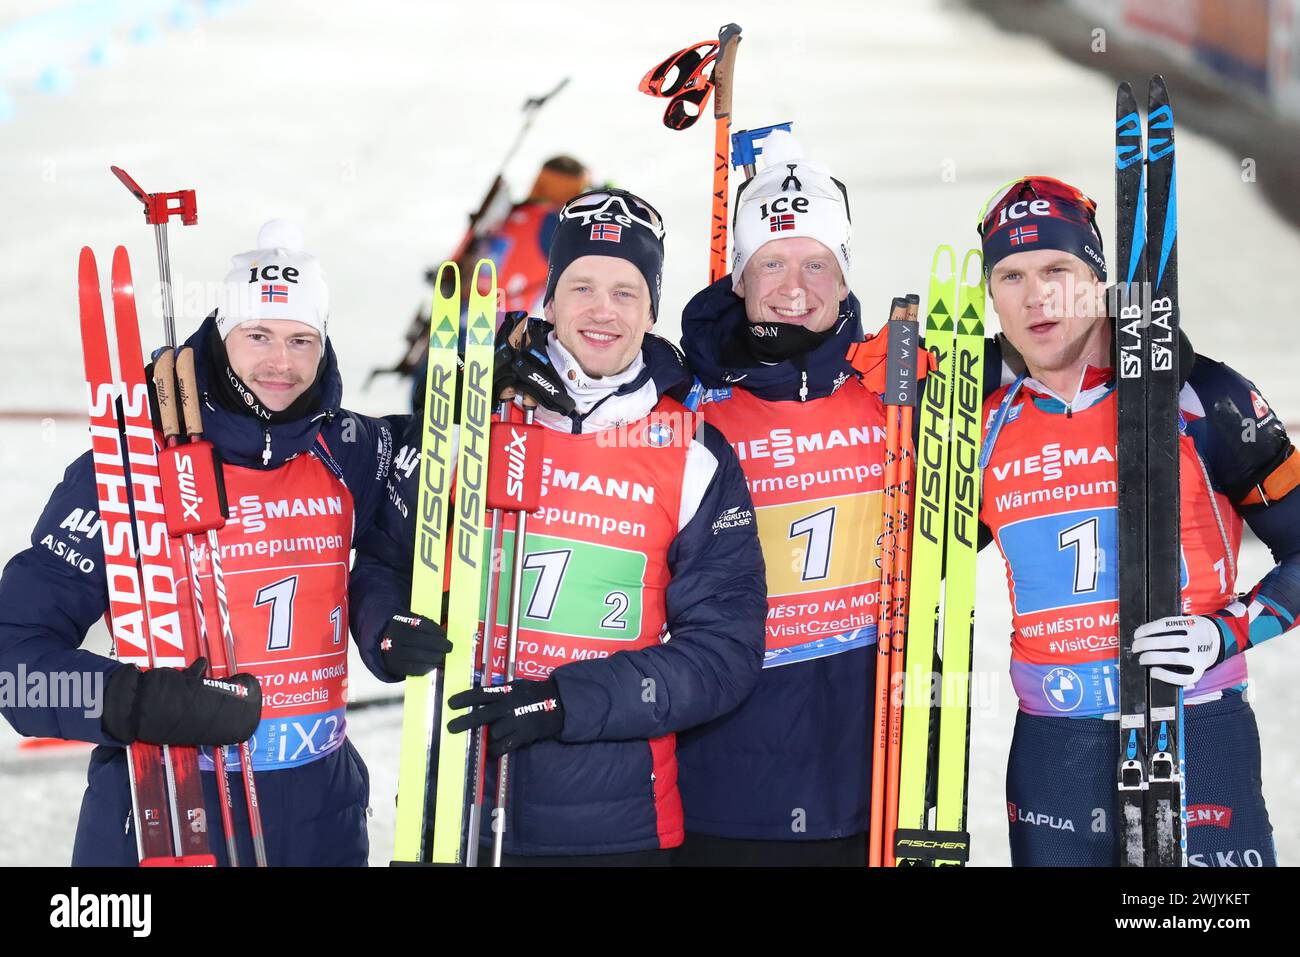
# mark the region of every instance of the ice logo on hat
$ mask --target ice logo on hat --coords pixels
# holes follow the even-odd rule
[[[1082,703],[1083,687],[1077,674],[1069,668],[1057,667],[1048,672],[1044,678],[1042,687],[1048,703],[1056,710],[1065,712],[1074,710]]]

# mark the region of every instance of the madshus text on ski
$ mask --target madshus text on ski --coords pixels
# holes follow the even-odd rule
[[[402,689],[394,864],[962,866],[971,856],[968,816],[976,552],[993,541],[1005,561],[1013,618],[1010,669],[1019,707],[1009,748],[1006,807],[1013,865],[1275,865],[1245,652],[1291,628],[1300,604],[1300,459],[1265,397],[1235,369],[1194,351],[1178,305],[1175,114],[1163,80],[1151,78],[1145,115],[1127,83],[1118,90],[1114,145],[1117,234],[1108,259],[1091,198],[1050,175],[1019,175],[996,189],[978,217],[976,249],[938,245],[925,296],[904,290],[870,319],[852,290],[854,234],[847,189],[782,123],[731,133],[739,27],[731,24],[650,69],[640,89],[665,100],[664,125],[686,130],[713,105],[708,283],[683,306],[661,299],[666,220],[644,196],[593,182],[580,160],[553,156],[523,201],[511,202],[505,169],[549,94],[527,102],[521,131],[456,251],[428,273],[433,303],[412,322],[396,372],[411,377],[415,411],[370,418],[347,409],[330,331],[330,289],[298,226],[276,219],[232,260],[217,307],[179,339],[171,305],[168,222],[198,223],[194,191],[150,194],[118,170],[155,230],[163,295],[163,334],[140,328],[126,249],[113,251],[107,314],[96,253],[82,250],[77,273],[92,447],[71,463],[0,582],[0,671],[99,672],[104,682],[102,715],[61,707],[4,707],[20,734],[94,742],[72,862],[79,865],[364,865],[369,857],[367,768],[346,733],[349,641],[371,674]],[[1243,522],[1279,557],[1260,582],[1236,581]],[[110,623],[110,657],[81,648],[98,619]],[[654,332],[665,311],[681,312],[679,345]],[[985,333],[989,301],[1001,332]]]

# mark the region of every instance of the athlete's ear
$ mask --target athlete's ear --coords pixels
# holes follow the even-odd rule
[[[734,285],[734,291],[737,296],[742,299],[745,297],[744,286],[744,279],[743,274]]]
[[[544,317],[550,324],[555,325],[555,320],[553,300],[551,300],[544,305],[543,310]]]

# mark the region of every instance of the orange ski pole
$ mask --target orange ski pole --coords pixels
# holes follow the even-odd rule
[[[877,613],[876,675],[873,708],[871,817],[869,835],[869,866],[882,866],[885,852],[887,775],[888,771],[892,616],[894,608],[895,545],[897,511],[901,417],[896,406],[887,403],[885,410],[886,428],[886,448],[880,543],[880,588]],[[902,321],[906,314],[906,300],[895,298],[885,333],[891,339],[895,322]]]

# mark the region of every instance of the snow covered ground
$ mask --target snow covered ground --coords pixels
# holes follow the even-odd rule
[[[107,172],[110,162],[125,167],[148,189],[197,188],[201,225],[170,230],[183,329],[196,323],[230,256],[251,246],[261,222],[276,215],[299,219],[330,280],[334,340],[355,410],[379,414],[403,407],[402,389],[391,381],[360,391],[366,372],[397,359],[405,326],[422,293],[423,268],[449,251],[515,133],[522,101],[571,75],[571,84],[546,108],[510,169],[516,189],[525,189],[542,158],[571,151],[607,178],[651,198],[669,223],[660,333],[677,338],[676,312],[706,279],[712,123],[678,134],[659,124],[663,104],[635,92],[641,74],[665,55],[737,18],[745,30],[736,75],[735,128],[792,120],[807,150],[824,159],[849,188],[856,225],[854,283],[869,320],[884,320],[891,296],[923,289],[935,243],[974,244],[974,218],[987,194],[1016,174],[1040,171],[1075,182],[1100,201],[1103,232],[1111,236],[1111,83],[1060,58],[1037,40],[1003,35],[956,3],[804,0],[795,19],[787,3],[666,2],[646,5],[504,2],[479,5],[382,0],[353,4],[283,0],[233,5],[220,16],[159,34],[152,43],[110,46],[105,67],[72,64],[60,96],[13,90],[14,118],[0,126],[0,411],[31,413],[27,420],[0,413],[0,557],[20,550],[51,487],[85,443],[74,278],[77,249],[90,243],[104,259],[117,242],[129,246],[141,286],[154,276],[153,240],[134,201]],[[1184,325],[1199,350],[1241,368],[1282,413],[1300,421],[1286,267],[1300,260],[1300,240],[1240,177],[1242,159],[1199,137],[1180,132],[1180,251]],[[981,556],[970,804],[975,864],[1007,864],[1003,777],[1015,702],[1007,676],[1009,613],[1000,558]],[[0,722],[0,865],[68,861],[84,777],[84,752],[19,756],[16,735]],[[1300,677],[1293,638],[1250,653],[1264,752],[1264,785],[1283,862],[1300,860],[1300,744],[1290,731],[1300,724],[1300,699],[1288,692]],[[349,728],[373,775],[372,861],[386,863],[390,851],[400,708],[357,713]],[[1261,544],[1247,538],[1238,587],[1249,587],[1272,564]],[[354,660],[353,698],[384,692]],[[0,3],[0,25],[31,11],[28,3]]]

